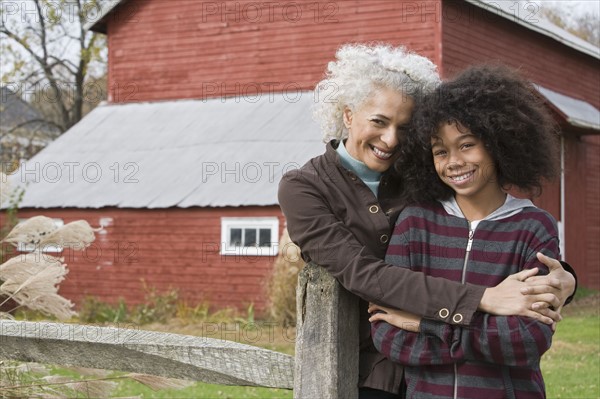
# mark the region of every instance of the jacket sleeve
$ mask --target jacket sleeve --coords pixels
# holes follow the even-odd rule
[[[577,276],[575,271],[573,267],[568,264],[567,262],[561,261],[560,262],[562,266],[565,270],[566,271],[572,274],[575,279],[575,287],[572,295],[567,298],[565,302],[565,305],[570,303],[573,299],[577,291],[578,283]]]
[[[389,264],[371,253],[333,213],[327,201],[311,181],[314,177],[306,177],[301,173],[292,173],[284,176],[279,185],[279,202],[287,221],[288,232],[293,242],[300,247],[303,257],[325,268],[349,291],[366,300],[391,307],[400,308],[427,318],[451,323],[453,313],[461,313],[463,317],[461,324],[468,325],[479,304],[485,288],[470,284],[466,285],[440,278],[430,277],[423,274]],[[447,318],[441,318],[438,311],[443,308],[450,310]]]
[[[429,365],[455,363],[467,360],[478,361],[511,366],[530,366],[538,363],[541,357],[550,347],[553,333],[551,327],[528,317],[514,316],[497,316],[476,312],[470,326],[452,326],[435,321],[422,320],[420,333],[408,332],[384,322],[373,322],[371,332],[376,349],[392,361],[407,365]],[[550,238],[531,250],[522,269],[537,267],[547,272],[547,268],[536,259],[535,253],[540,251],[549,256],[559,257],[557,238]]]
[[[550,348],[552,337],[551,327],[528,317],[510,316],[494,316],[477,312],[470,326],[465,327],[451,326],[437,321],[425,320],[421,321],[421,333],[415,333],[402,330],[385,322],[376,322],[372,324],[372,337],[377,350],[394,362],[412,366],[448,364],[470,360],[512,366],[530,366],[539,363],[540,357]]]

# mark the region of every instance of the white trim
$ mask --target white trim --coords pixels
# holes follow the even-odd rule
[[[276,256],[278,252],[279,219],[276,217],[221,217],[221,238],[220,255],[267,256]],[[236,228],[244,230],[249,229],[263,229],[268,228],[271,232],[271,240],[268,246],[259,247],[257,246],[242,246],[230,247],[229,237],[229,233],[232,228]],[[242,230],[242,234],[246,233]]]

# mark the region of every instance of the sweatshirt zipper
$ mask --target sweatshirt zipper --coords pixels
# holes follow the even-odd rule
[[[468,222],[469,226],[469,231],[468,240],[467,244],[465,257],[464,261],[463,266],[461,281],[462,284],[465,284],[466,272],[467,265],[469,257],[473,242],[474,231],[475,230],[471,229],[471,224],[472,223]]]
[[[472,223],[468,222],[469,231],[468,238],[462,273],[461,280],[461,284],[465,284],[466,273],[466,269],[469,257],[473,242],[474,230],[470,228]],[[458,381],[458,376],[457,365],[458,364],[454,363],[454,399],[457,399]]]

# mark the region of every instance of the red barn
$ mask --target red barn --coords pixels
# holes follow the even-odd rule
[[[112,0],[88,27],[109,35],[109,103],[98,108],[29,162],[13,180],[30,181],[22,205],[22,218],[41,213],[66,221],[83,218],[93,224],[107,226],[94,247],[68,261],[71,271],[60,292],[76,301],[88,293],[110,301],[122,296],[131,303],[143,300],[139,278],[158,288],[178,287],[183,297],[191,302],[205,300],[216,306],[246,306],[252,302],[260,313],[265,305],[264,284],[284,221],[276,199],[276,186],[281,175],[323,151],[318,128],[310,121],[311,90],[321,78],[326,64],[342,43],[379,41],[406,46],[434,60],[445,78],[471,64],[500,61],[522,69],[538,86],[562,129],[564,171],[561,181],[547,188],[538,202],[562,223],[565,259],[576,267],[582,286],[600,289],[600,145],[599,49],[542,20],[537,9],[519,8],[517,3],[503,6],[488,1],[396,1],[280,2],[170,0]]]

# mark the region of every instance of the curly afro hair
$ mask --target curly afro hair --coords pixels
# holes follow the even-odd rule
[[[495,163],[498,182],[502,188],[507,190],[515,186],[534,196],[540,194],[543,180],[555,178],[559,169],[558,132],[552,118],[532,85],[515,71],[505,66],[477,66],[469,68],[450,81],[442,83],[435,91],[417,102],[408,134],[403,139],[401,147],[402,154],[395,166],[406,182],[406,195],[410,202],[424,202],[447,199],[454,194],[453,190],[442,182],[435,171],[431,147],[431,137],[437,135],[440,126],[447,123],[456,123],[460,130],[467,130],[480,138]]]

